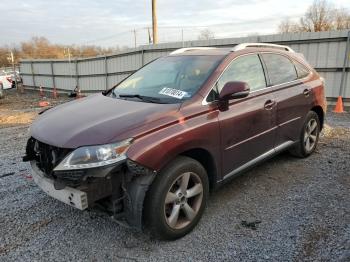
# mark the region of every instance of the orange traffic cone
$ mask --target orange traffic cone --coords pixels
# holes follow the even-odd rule
[[[41,85],[39,86],[40,98],[41,98],[39,102],[39,106],[41,107],[45,107],[49,105],[50,103],[47,101],[43,101],[43,98],[45,98],[45,95],[42,87]]]
[[[78,99],[82,97],[80,88],[78,88],[78,93],[77,91],[76,99]]]
[[[55,86],[53,89],[53,93],[52,96],[55,100],[58,96],[58,94]]]
[[[344,111],[342,99],[342,96],[338,96],[338,99],[335,107],[333,111],[333,112],[338,113],[343,113]]]
[[[50,105],[51,104],[47,101],[40,101],[39,104],[40,107],[45,107]]]
[[[44,93],[41,85],[39,87],[40,97],[44,97]]]

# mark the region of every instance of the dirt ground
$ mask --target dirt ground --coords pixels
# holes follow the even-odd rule
[[[38,105],[39,97],[37,93],[28,92],[24,97],[11,90],[5,93],[6,99],[0,102],[0,261],[36,261],[40,260],[63,261],[249,261],[350,261],[350,113],[335,114],[328,110],[325,127],[321,135],[317,152],[305,159],[298,159],[291,156],[286,152],[260,165],[225,185],[216,192],[211,193],[207,208],[201,221],[191,233],[179,240],[167,242],[153,239],[147,234],[138,233],[119,225],[108,216],[95,210],[79,211],[48,196],[37,187],[32,179],[29,165],[21,161],[28,136],[28,126],[41,109]],[[49,100],[52,105],[69,100],[62,97],[59,101]]]
[[[39,104],[40,101],[45,101],[49,102],[49,107],[71,100],[67,95],[62,94],[58,96],[59,97],[54,100],[51,93],[44,92],[44,97],[41,97],[39,91],[26,90],[22,92],[20,92],[14,89],[4,90],[5,97],[2,99],[0,99],[0,127],[9,127],[24,124],[28,124],[32,122],[35,117],[44,107],[40,107]]]

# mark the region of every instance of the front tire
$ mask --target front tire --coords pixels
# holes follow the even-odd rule
[[[314,111],[310,111],[307,115],[305,119],[305,121],[300,133],[299,141],[298,142],[290,151],[291,154],[297,157],[303,158],[307,157],[312,154],[315,150],[316,149],[319,138],[320,130],[320,121],[318,115]]]
[[[204,211],[208,197],[209,187],[208,177],[206,171],[200,163],[192,158],[182,156],[177,158],[164,168],[164,170],[158,174],[149,191],[146,197],[144,213],[145,217],[145,222],[152,234],[157,238],[169,240],[180,238],[190,232],[196,225],[199,221]]]

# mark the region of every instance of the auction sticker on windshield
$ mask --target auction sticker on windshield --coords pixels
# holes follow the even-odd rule
[[[173,97],[179,99],[181,99],[188,94],[187,92],[175,89],[165,87],[161,90],[160,90],[159,94],[160,94]]]

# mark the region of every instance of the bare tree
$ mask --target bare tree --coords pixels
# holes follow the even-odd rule
[[[298,32],[300,31],[300,27],[297,23],[293,22],[289,19],[287,18],[280,23],[278,27],[278,31],[281,33],[291,33]]]
[[[9,54],[8,50],[10,50],[6,47],[0,47],[0,68],[3,67],[9,66],[10,64],[7,58]]]
[[[104,55],[112,53],[118,51],[119,47],[117,46],[113,48],[106,48],[98,46],[90,45],[73,45],[67,46],[56,44],[50,43],[46,38],[42,37],[34,37],[27,41],[23,42],[19,45],[13,48],[5,45],[0,47],[0,67],[8,66],[11,64],[8,59],[8,57],[11,51],[13,52],[15,59],[15,63],[18,63],[19,60],[25,58],[29,59],[62,58],[66,58],[65,51],[69,46],[71,57],[93,57],[99,55]]]
[[[214,39],[215,37],[214,32],[212,32],[212,31],[208,29],[205,29],[201,31],[198,37],[198,40],[207,40]]]
[[[315,0],[311,6],[308,9],[304,16],[300,20],[300,24],[302,31],[312,32],[325,31],[330,30],[332,27],[332,22],[334,9],[332,5],[330,4],[325,0]]]
[[[333,30],[348,29],[350,28],[350,13],[345,8],[337,9],[330,3],[325,0],[314,0],[313,4],[309,7],[303,17],[301,17],[298,23],[294,23],[287,19],[281,22],[277,30],[282,33],[299,32],[313,32]]]
[[[343,9],[338,9],[334,11],[334,26],[336,30],[350,29],[350,13]]]

